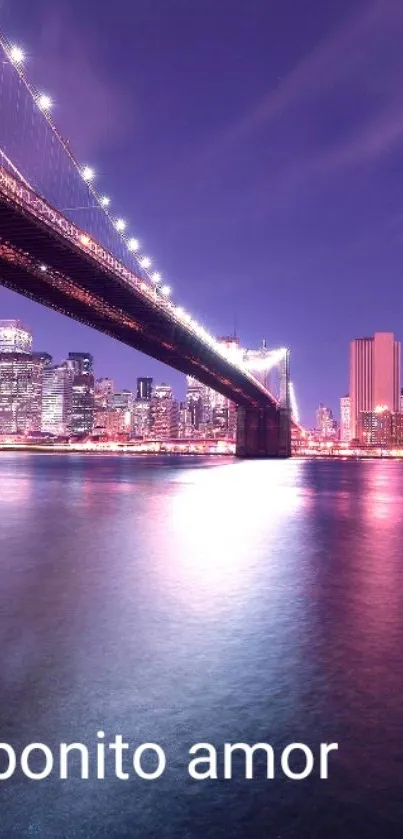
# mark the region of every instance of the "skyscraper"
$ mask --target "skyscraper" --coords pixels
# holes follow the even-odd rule
[[[80,352],[69,352],[67,360],[67,365],[73,369],[74,373],[82,374],[85,373],[93,373],[93,357],[90,353]]]
[[[43,432],[59,436],[67,435],[70,431],[72,408],[72,393],[74,373],[67,365],[52,366],[49,365],[44,368],[43,375],[42,418],[41,428]]]
[[[178,437],[178,403],[173,399],[172,387],[163,384],[156,387],[151,402],[151,411],[152,433],[154,439],[158,440],[162,440],[174,438]]]
[[[74,374],[72,390],[71,433],[74,435],[81,436],[91,434],[94,427],[94,386],[93,365],[93,358],[90,353],[80,352],[69,352],[66,365]]]
[[[32,348],[32,334],[30,330],[24,326],[17,320],[0,320],[0,353],[12,352],[17,353],[17,352],[30,353]]]
[[[316,412],[316,433],[318,438],[324,440],[330,440],[335,438],[336,434],[337,426],[334,419],[333,414],[331,409],[320,403]]]
[[[350,398],[348,394],[340,399],[340,440],[343,442],[349,442],[351,438],[351,420],[350,413],[351,415]]]
[[[94,389],[94,404],[97,409],[105,409],[111,404],[114,392],[114,383],[112,379],[105,377],[96,379]]]
[[[144,400],[148,401],[151,400],[152,394],[153,379],[149,377],[137,377],[137,385],[136,400]]]
[[[375,412],[385,408],[392,413],[399,411],[400,403],[400,360],[401,352],[400,343],[396,341],[393,333],[377,333],[372,337],[359,338],[351,341],[350,354],[350,398],[351,420],[351,439],[359,438],[359,417],[362,412]]]
[[[27,434],[41,432],[42,378],[43,367],[41,361],[30,354],[19,351],[14,352],[8,351],[0,353],[0,434]]]

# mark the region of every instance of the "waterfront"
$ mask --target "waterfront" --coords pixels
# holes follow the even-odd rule
[[[146,741],[161,743],[167,753],[167,772],[157,781],[82,780],[29,782],[20,776],[2,785],[1,837],[84,837],[180,839],[340,839],[397,839],[402,835],[403,807],[401,802],[402,732],[403,564],[403,471],[399,462],[251,461],[211,458],[58,454],[0,453],[0,517],[1,739],[20,747],[36,740],[55,746],[62,740],[94,743],[99,728],[110,738],[119,731],[133,746]],[[270,742],[279,750],[292,741],[306,742],[316,750],[321,741],[339,741],[339,753],[332,758],[329,781],[288,782],[282,776],[269,783],[259,771],[256,779],[196,783],[187,777],[188,748],[199,740],[221,746],[225,741]]]

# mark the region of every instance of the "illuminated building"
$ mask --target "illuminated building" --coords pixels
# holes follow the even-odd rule
[[[66,364],[77,374],[92,373],[93,371],[93,358],[90,353],[80,352],[69,352]]]
[[[187,386],[185,409],[185,415],[182,419],[181,423],[180,436],[187,437],[199,437],[203,423],[208,421],[210,414],[209,400],[210,394],[210,389],[191,376],[186,376]]]
[[[114,383],[112,379],[105,377],[96,380],[94,387],[94,404],[96,409],[104,409],[111,404],[114,391]]]
[[[72,392],[74,376],[74,372],[64,364],[56,366],[46,366],[43,371],[43,386],[41,431],[58,436],[65,436],[70,432],[72,408]]]
[[[145,439],[149,438],[151,433],[151,400],[136,400],[133,407],[133,435],[138,438]]]
[[[73,372],[71,421],[70,430],[73,435],[81,436],[91,434],[94,427],[94,391],[93,358],[90,353],[78,352],[69,352],[66,364],[67,368]]]
[[[0,353],[8,353],[6,352],[16,353],[20,352],[30,354],[32,349],[32,335],[31,331],[22,325],[20,321],[16,320],[0,320]]]
[[[137,380],[137,387],[136,396],[137,400],[145,401],[149,401],[152,397],[153,379],[149,377],[138,377]]]
[[[359,432],[365,427],[360,420],[360,413],[374,413],[379,406],[385,406],[391,414],[398,412],[400,407],[400,343],[395,340],[393,333],[376,333],[373,337],[360,338],[352,341],[350,349],[350,395],[351,417],[351,439],[360,439]]]
[[[350,413],[351,409],[350,402],[350,397],[347,395],[340,399],[340,440],[343,442],[349,442],[351,438],[351,428]]]
[[[0,434],[26,434],[39,433],[41,429],[42,382],[42,374],[43,366],[40,360],[27,353],[20,351],[14,352],[8,351],[0,353]]]
[[[111,410],[114,433],[120,434],[124,433],[131,434],[133,427],[133,392],[124,389],[123,391],[115,393],[112,398]]]
[[[151,402],[151,431],[153,439],[158,440],[171,439],[178,436],[178,404],[173,397],[172,388],[164,384],[156,386]]]
[[[359,416],[358,427],[358,436],[362,444],[366,446],[383,447],[381,448],[389,449],[403,444],[403,415],[399,412],[392,412],[388,410],[386,406],[379,406],[374,412],[361,412]]]
[[[324,404],[320,403],[316,412],[316,436],[321,440],[329,440],[334,439],[337,435],[337,424],[334,419],[333,414],[331,409],[327,408]]]

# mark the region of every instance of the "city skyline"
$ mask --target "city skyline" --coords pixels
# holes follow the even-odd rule
[[[33,15],[32,4],[23,1],[19,4],[2,3],[0,24],[13,39],[26,47],[30,75],[55,98],[55,118],[80,158],[91,163],[124,215],[134,220],[138,234],[172,286],[175,295],[208,323],[215,334],[232,333],[234,321],[245,345],[257,347],[265,336],[271,346],[289,346],[303,422],[313,425],[315,407],[320,400],[336,407],[339,396],[348,389],[345,371],[350,337],[385,329],[399,334],[401,238],[400,231],[401,199],[394,186],[400,164],[398,92],[387,83],[402,61],[397,45],[403,24],[398,3],[340,3],[330,15],[318,2],[309,20],[294,8],[302,42],[284,38],[281,52],[274,48],[289,19],[286,3],[268,18],[268,10],[256,2],[251,47],[242,36],[251,12],[235,1],[236,15],[228,32],[229,3],[205,2],[203,15],[196,15],[201,44],[218,41],[229,59],[227,72],[214,48],[207,67],[195,42],[195,26],[181,3],[180,26],[169,2],[156,13],[168,39],[157,48],[146,36],[156,23],[145,7],[136,22],[136,38],[149,44],[134,53],[121,47],[129,36],[116,18],[107,38],[91,1],[83,9],[73,0],[70,14],[54,3],[38,0]],[[51,337],[52,352],[61,358],[72,345],[88,346],[108,374],[115,375],[113,366],[139,367],[158,380],[168,377],[154,361],[143,359],[85,329],[1,289],[0,306],[2,317],[18,316]],[[361,82],[370,74],[374,49],[383,73],[377,73],[387,93],[386,109],[380,111],[375,93],[361,95]],[[333,144],[311,101],[320,75],[319,100],[332,107],[341,131]],[[351,103],[351,61],[339,62],[351,42],[361,44],[354,84],[354,108]],[[161,68],[169,65],[174,33],[177,63],[164,78],[167,93],[160,94]],[[81,52],[73,12],[79,14],[88,47]],[[191,51],[196,57],[188,83],[180,69]],[[80,72],[80,94],[70,95],[76,73]],[[112,111],[112,130],[107,130],[105,101]],[[337,79],[343,108],[332,92]],[[213,105],[208,88],[213,82],[216,99]],[[333,298],[328,312],[324,303],[324,294]],[[325,359],[331,347],[331,377]],[[189,95],[195,85],[202,102]],[[76,114],[89,110],[89,117],[81,121]],[[103,70],[103,55],[109,57],[108,70]],[[379,305],[379,281],[385,292]],[[172,373],[175,389],[182,379]],[[304,126],[295,139],[295,126]]]

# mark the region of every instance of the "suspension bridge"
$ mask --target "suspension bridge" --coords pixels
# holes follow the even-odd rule
[[[291,429],[298,421],[294,394],[289,375],[289,351],[285,348],[266,353],[258,368],[245,356],[231,353],[187,310],[173,302],[170,288],[163,281],[159,272],[152,270],[152,260],[142,253],[138,239],[129,233],[126,221],[112,212],[109,198],[96,190],[94,169],[78,162],[52,119],[52,101],[48,94],[37,90],[27,78],[23,51],[0,35],[0,284],[98,330],[195,378],[232,400],[237,406],[237,454],[242,457],[288,457],[291,452]],[[272,367],[280,368],[280,391],[275,396],[259,373],[263,366],[266,372]]]

